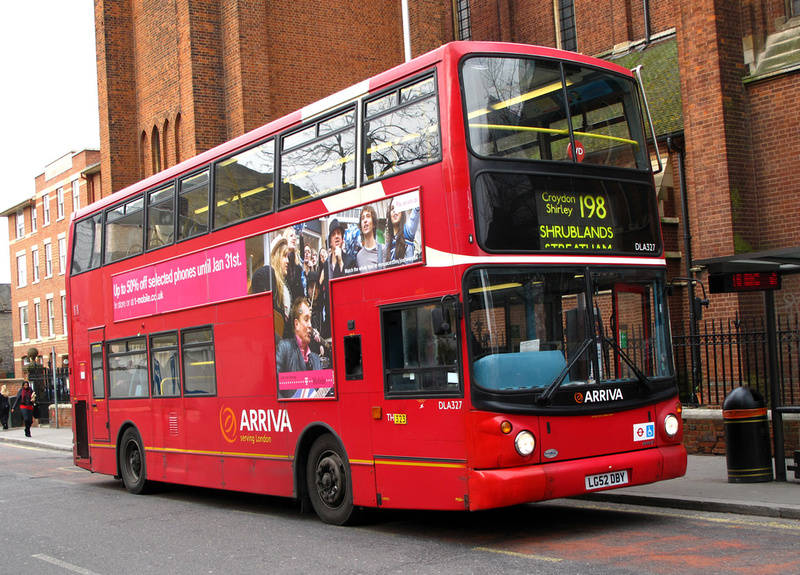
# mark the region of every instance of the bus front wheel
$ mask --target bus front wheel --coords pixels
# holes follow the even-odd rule
[[[337,525],[344,525],[353,521],[355,517],[351,476],[349,465],[342,454],[343,450],[337,440],[330,435],[323,435],[315,440],[310,450],[307,466],[307,486],[312,505],[318,516],[326,523]]]
[[[127,490],[134,494],[142,494],[147,492],[149,487],[149,483],[146,478],[146,468],[145,455],[141,440],[138,433],[131,427],[124,432],[120,445],[119,454],[119,463],[120,471],[123,483]]]

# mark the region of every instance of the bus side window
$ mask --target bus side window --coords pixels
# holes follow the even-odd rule
[[[328,195],[354,186],[356,182],[356,137],[355,110],[351,108],[341,113],[322,120],[313,125],[283,137],[281,156],[281,185],[280,206],[284,207],[311,199]]]
[[[250,149],[215,164],[214,179],[214,229],[273,211],[274,195],[275,140],[271,139]]]
[[[178,230],[179,240],[185,239],[205,233],[208,229],[209,215],[209,171],[205,170],[199,173],[181,180],[179,185],[178,208],[179,225]]]
[[[438,300],[412,304],[406,307],[393,306],[382,311],[382,327],[385,382],[385,393],[387,397],[424,396],[432,395],[451,396],[460,396],[462,392],[459,364],[457,329],[448,334],[435,335],[431,311],[441,305]]]
[[[109,209],[106,213],[105,240],[105,263],[109,263],[141,253],[143,249],[143,200],[141,196],[133,200]]]
[[[188,395],[213,395],[217,394],[213,333],[212,328],[194,328],[181,331],[181,346],[184,380],[184,392]]]
[[[167,187],[148,194],[147,219],[147,249],[151,249],[174,243],[174,184]]]
[[[431,76],[378,97],[366,103],[365,108],[364,136],[366,141],[366,152],[364,164],[365,179],[369,181],[423,166],[441,159],[442,152],[439,131],[439,113],[435,80]]]
[[[347,380],[354,380],[363,379],[363,365],[362,360],[361,335],[344,336],[345,373]]]
[[[93,399],[105,399],[105,383],[103,357],[103,343],[93,343],[91,346],[92,368]]]
[[[102,229],[102,214],[97,214],[74,224],[74,239],[71,274],[75,274],[87,271],[99,267],[101,263]]]

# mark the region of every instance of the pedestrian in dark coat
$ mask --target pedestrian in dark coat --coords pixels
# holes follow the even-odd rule
[[[23,419],[25,427],[25,437],[31,437],[30,429],[32,424],[35,398],[35,392],[31,389],[29,381],[24,381],[15,399],[13,409],[19,409]]]

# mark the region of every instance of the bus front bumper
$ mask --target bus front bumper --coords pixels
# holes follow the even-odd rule
[[[683,476],[686,470],[687,456],[684,447],[679,444],[638,451],[567,461],[546,463],[514,468],[482,470],[471,470],[469,480],[469,510],[477,510],[504,507],[518,504],[580,495],[592,492],[622,487],[641,485]],[[623,485],[588,490],[586,478],[621,471],[627,471],[627,482]]]

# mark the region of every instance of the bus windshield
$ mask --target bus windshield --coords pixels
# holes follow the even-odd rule
[[[480,387],[492,390],[542,392],[548,389],[573,385],[608,384],[631,380],[649,391],[659,381],[672,384],[674,368],[670,351],[670,336],[666,307],[664,271],[645,269],[629,270],[578,268],[553,270],[531,269],[515,270],[482,268],[468,273],[468,322],[473,381]]]
[[[633,80],[601,70],[548,60],[517,57],[495,57],[482,56],[466,59],[461,70],[470,148],[475,154],[484,157],[530,160],[574,161],[628,168],[647,169],[649,164],[635,85]],[[578,153],[573,154],[573,145]]]

